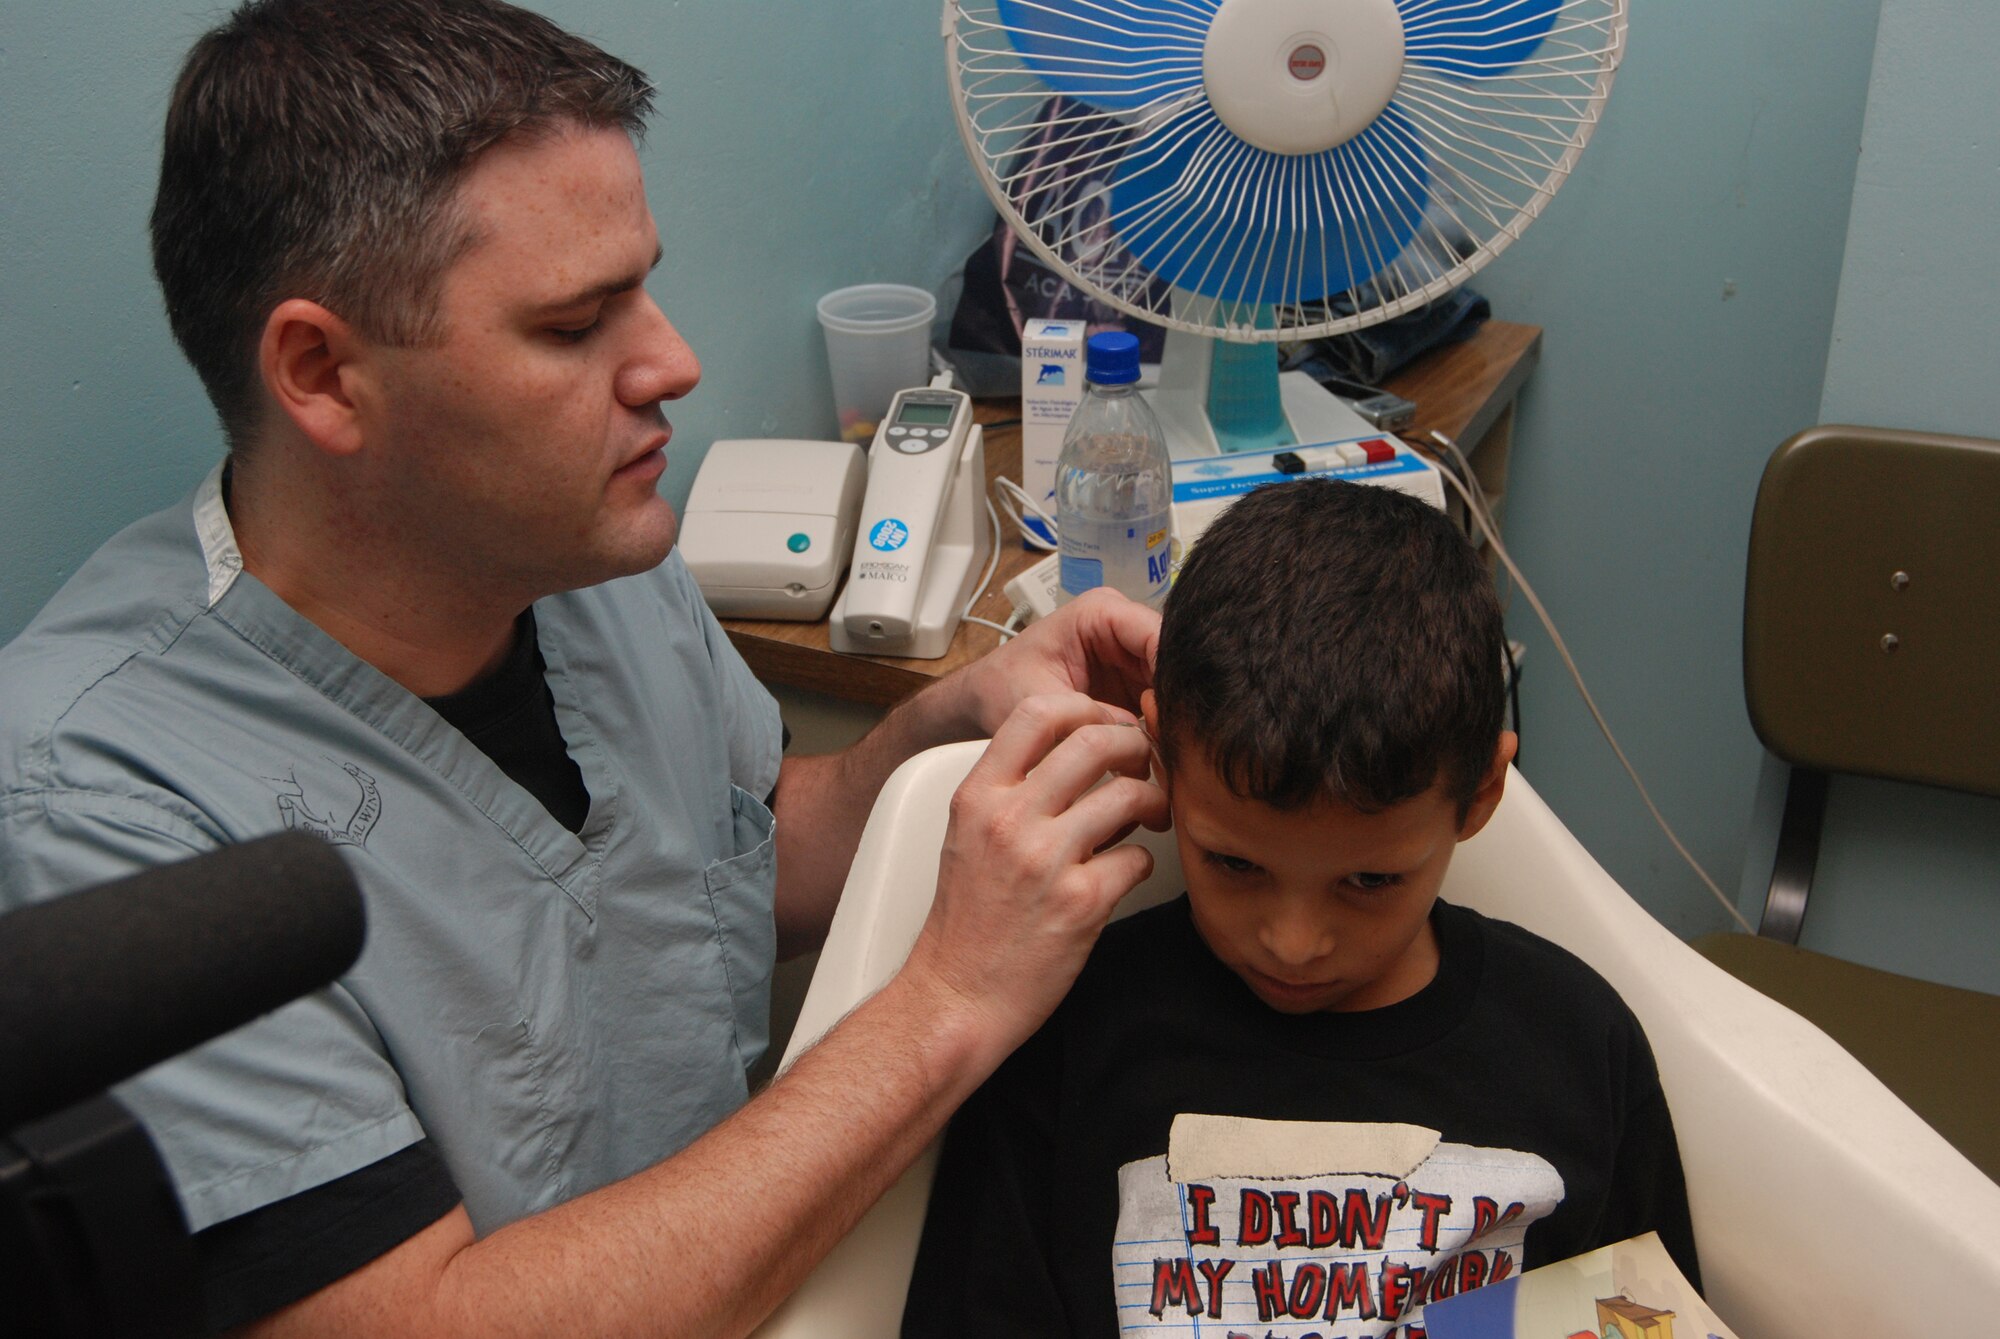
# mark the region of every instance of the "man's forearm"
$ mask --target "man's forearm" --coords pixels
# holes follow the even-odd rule
[[[604,1339],[742,1336],[784,1299],[910,1163],[998,1059],[978,1013],[948,991],[901,977],[861,1006],[764,1093],[674,1157],[652,1168],[476,1240],[462,1212],[341,1282],[254,1328],[258,1336],[534,1336],[572,1334]]]
[[[982,731],[966,710],[955,676],[923,690],[897,706],[863,738],[839,754],[785,758],[776,788],[773,807],[778,819],[778,885],[776,905],[779,956],[783,959],[816,949],[823,940],[875,798],[890,774],[907,758],[936,745],[981,736]]]
[[[450,1291],[482,1315],[465,1333],[732,1336],[746,1334],[785,1297],[905,1169],[979,1080],[968,1058],[976,1051],[948,1001],[922,997],[922,988],[898,981],[864,1005],[769,1090],[673,1159],[604,1191],[496,1234],[460,1256],[449,1273]],[[569,1271],[560,1288],[541,1289],[520,1308],[493,1305],[508,1283],[551,1258],[572,1262],[594,1256],[605,1268]]]

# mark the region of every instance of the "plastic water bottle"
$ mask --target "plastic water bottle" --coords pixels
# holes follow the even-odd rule
[[[1125,331],[1093,334],[1086,349],[1086,393],[1071,417],[1057,464],[1055,494],[1059,541],[1061,598],[1063,602],[1096,586],[1109,586],[1156,609],[1163,604],[1169,587],[1171,475],[1163,431],[1152,409],[1138,392],[1139,340]]]

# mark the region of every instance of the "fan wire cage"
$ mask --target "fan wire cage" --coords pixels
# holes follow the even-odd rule
[[[1016,234],[1046,261],[1100,300],[1148,323],[1241,343],[1304,339],[1349,332],[1419,308],[1460,285],[1520,235],[1565,181],[1597,124],[1624,49],[1627,0],[946,0],[943,23],[958,127],[985,189]]]

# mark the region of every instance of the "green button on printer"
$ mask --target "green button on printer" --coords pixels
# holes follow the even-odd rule
[[[790,536],[787,542],[789,550],[794,553],[803,553],[810,547],[811,541],[807,534],[800,532]]]

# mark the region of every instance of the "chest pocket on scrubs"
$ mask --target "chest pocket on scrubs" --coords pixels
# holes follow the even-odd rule
[[[748,792],[731,785],[734,856],[708,864],[704,877],[733,1003],[735,1040],[741,1061],[746,1070],[762,1056],[768,1044],[771,975],[775,958],[774,898],[775,888],[775,820],[769,808]]]

